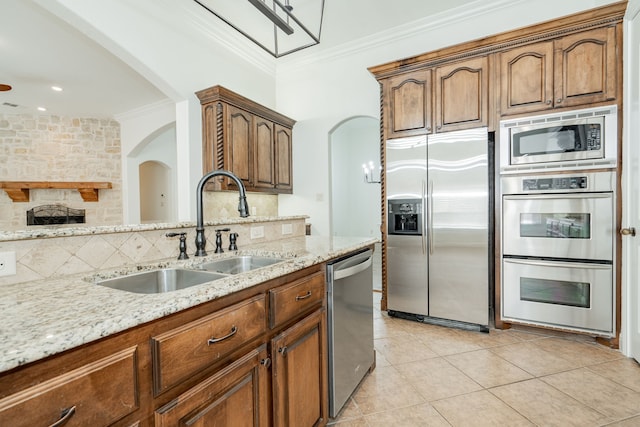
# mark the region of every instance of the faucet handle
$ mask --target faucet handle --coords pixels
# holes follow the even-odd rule
[[[217,229],[215,230],[216,234],[216,248],[214,252],[215,253],[223,253],[224,251],[222,247],[222,241],[221,232],[225,231],[230,231],[230,228],[223,228],[221,229]]]
[[[182,260],[187,259],[189,258],[186,251],[187,250],[186,243],[186,232],[179,232],[181,233],[173,232],[168,232],[170,233],[166,233],[166,237],[173,237],[180,236],[180,240],[179,247],[180,253],[178,257],[178,260]]]

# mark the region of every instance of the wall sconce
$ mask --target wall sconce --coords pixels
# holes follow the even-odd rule
[[[369,163],[362,165],[364,177],[364,182],[372,184],[377,182],[378,184],[382,181],[380,180],[382,167],[380,166],[376,168],[373,161],[369,161]]]

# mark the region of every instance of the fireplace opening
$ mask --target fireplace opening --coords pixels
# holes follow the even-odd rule
[[[27,226],[38,225],[79,224],[85,223],[85,209],[74,209],[58,204],[53,205],[45,205],[34,207],[26,212],[27,218]]]

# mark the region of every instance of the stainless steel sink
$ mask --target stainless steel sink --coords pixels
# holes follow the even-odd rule
[[[97,282],[98,285],[135,293],[148,294],[164,293],[186,288],[219,279],[228,276],[206,271],[200,271],[176,268],[165,268],[162,269],[132,274],[115,278],[102,280]]]
[[[241,256],[226,258],[205,263],[197,267],[206,271],[224,274],[238,274],[284,261],[284,259],[271,257],[259,256]]]

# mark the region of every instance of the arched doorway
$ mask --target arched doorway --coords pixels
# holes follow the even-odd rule
[[[139,165],[139,176],[140,184],[139,189],[140,211],[140,217],[141,223],[157,223],[168,222],[172,220],[172,208],[171,204],[173,200],[171,185],[171,169],[166,165],[157,161],[145,161]]]

